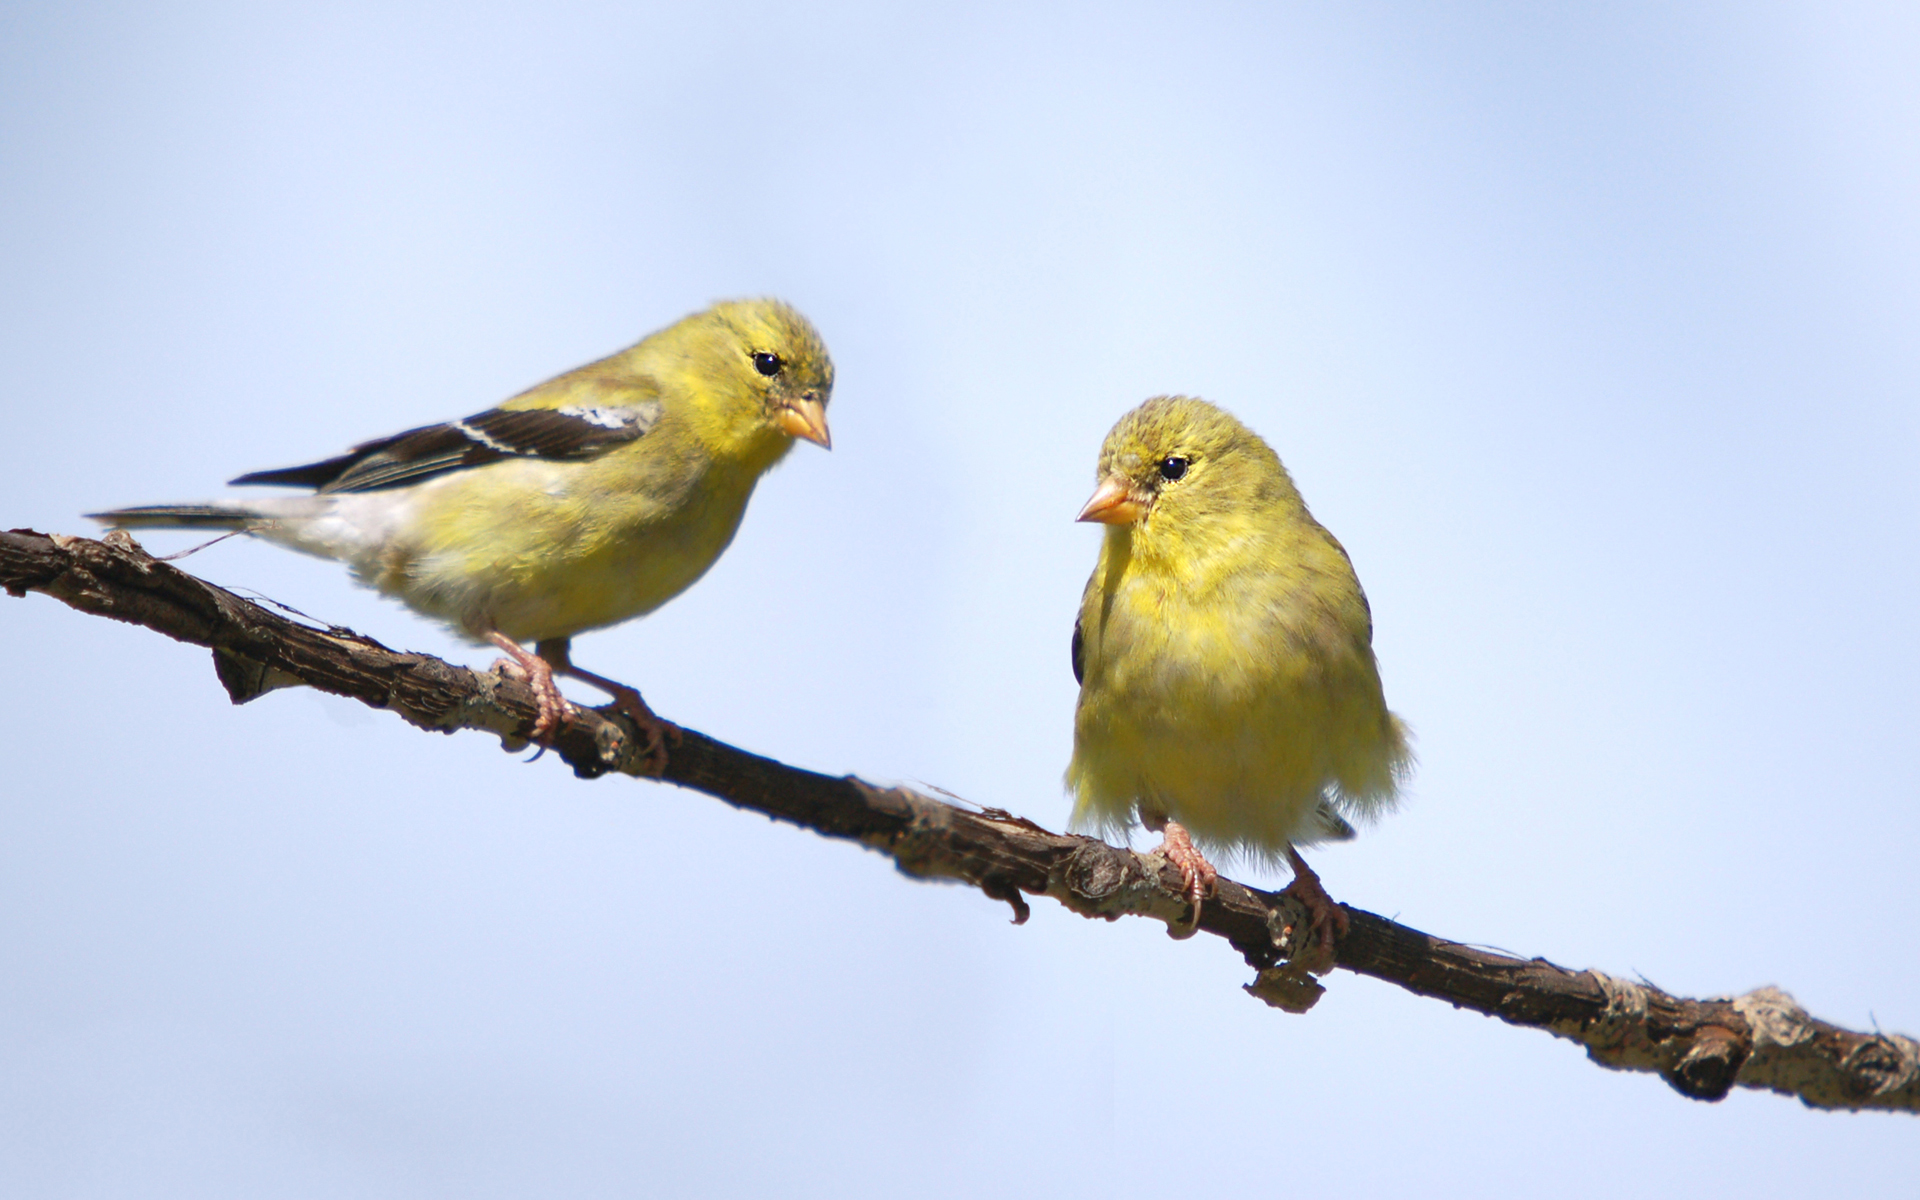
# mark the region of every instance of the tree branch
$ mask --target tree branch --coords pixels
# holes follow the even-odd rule
[[[1768,987],[1733,998],[1691,1000],[1592,971],[1570,971],[1541,959],[1522,960],[1440,939],[1355,908],[1331,964],[1311,961],[1295,935],[1306,915],[1293,899],[1222,879],[1197,928],[1227,940],[1259,973],[1246,990],[1275,1007],[1304,1013],[1323,990],[1311,975],[1336,965],[1454,1005],[1577,1042],[1603,1067],[1657,1073],[1686,1097],[1717,1101],[1737,1085],[1795,1095],[1814,1108],[1920,1110],[1920,1043],[1906,1036],[1848,1031],[1807,1015],[1784,992]],[[515,678],[458,667],[432,656],[396,652],[346,629],[300,624],[152,558],[123,533],[97,540],[17,530],[0,535],[0,585],[15,596],[40,591],[80,611],[135,624],[213,651],[217,675],[236,704],[279,687],[305,685],[391,710],[422,729],[490,731],[512,750],[523,747],[537,712],[531,691]],[[1088,917],[1144,916],[1164,921],[1179,937],[1192,933],[1178,872],[1156,853],[1143,855],[1081,836],[1056,834],[1000,809],[974,811],[901,788],[884,789],[791,767],[687,730],[671,748],[663,779],[748,809],[885,853],[910,877],[959,879],[1012,906],[1016,925],[1028,917],[1027,895],[1045,895]],[[557,737],[553,749],[581,777],[646,773],[635,730],[621,715],[584,709]]]

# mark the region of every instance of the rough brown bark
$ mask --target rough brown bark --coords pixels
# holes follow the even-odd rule
[[[1305,916],[1294,900],[1222,879],[1197,928],[1227,940],[1259,972],[1246,990],[1275,1007],[1303,1013],[1321,994],[1312,974],[1337,966],[1472,1010],[1581,1043],[1594,1061],[1610,1068],[1656,1072],[1684,1096],[1717,1101],[1737,1085],[1792,1094],[1815,1108],[1920,1110],[1920,1044],[1905,1036],[1848,1031],[1811,1017],[1781,991],[1766,987],[1739,997],[1691,1000],[1592,971],[1571,971],[1540,959],[1523,960],[1452,943],[1350,907],[1351,931],[1339,940],[1332,963],[1312,961],[1293,935]],[[458,667],[431,656],[396,652],[348,630],[299,624],[151,558],[123,533],[96,540],[18,530],[0,535],[0,584],[15,596],[40,591],[81,611],[143,626],[213,651],[217,675],[236,704],[283,686],[306,685],[391,710],[421,729],[482,729],[521,747],[537,711],[530,691],[515,679]],[[1143,855],[1084,837],[1056,834],[1000,809],[971,810],[900,788],[886,789],[794,768],[687,730],[672,747],[664,779],[757,812],[886,853],[912,877],[960,879],[1011,905],[1016,923],[1027,919],[1027,895],[1045,895],[1088,917],[1147,916],[1186,936],[1190,914],[1176,870],[1155,853]],[[633,728],[620,716],[587,709],[560,733],[552,749],[582,777],[645,773]]]

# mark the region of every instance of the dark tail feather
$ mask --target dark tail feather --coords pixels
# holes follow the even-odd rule
[[[1319,826],[1318,834],[1319,838],[1328,841],[1352,841],[1357,835],[1355,828],[1324,799],[1317,805],[1315,818]]]
[[[85,515],[89,518],[118,529],[154,528],[243,530],[255,519],[255,515],[243,509],[200,504],[142,506]]]

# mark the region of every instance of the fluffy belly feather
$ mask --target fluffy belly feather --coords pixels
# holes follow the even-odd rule
[[[1241,617],[1171,620],[1156,612],[1144,621],[1113,613],[1099,634],[1129,640],[1126,654],[1090,653],[1089,681],[1076,714],[1076,751],[1067,776],[1077,795],[1075,821],[1117,833],[1143,812],[1157,811],[1177,821],[1213,853],[1249,852],[1260,858],[1282,855],[1287,843],[1311,843],[1322,833],[1314,812],[1323,799],[1358,815],[1391,797],[1397,761],[1405,753],[1396,721],[1386,713],[1374,665],[1313,631],[1261,629]],[[1289,644],[1289,654],[1272,654],[1277,635]]]
[[[449,477],[445,486],[428,485],[404,501],[431,511],[411,527],[433,531],[406,541],[392,536],[394,497],[378,493],[317,498],[331,507],[328,544],[296,547],[348,560],[359,580],[477,639],[490,627],[522,642],[569,636],[650,613],[696,582],[724,551],[739,526],[752,487],[715,486],[710,473],[699,489],[682,486],[660,499],[661,489],[586,493],[577,465],[527,462],[485,468],[495,473],[518,472],[523,478],[474,487],[476,472]],[[482,536],[481,531],[510,526],[520,535],[510,539]]]

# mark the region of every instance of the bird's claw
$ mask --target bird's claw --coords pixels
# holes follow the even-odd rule
[[[1218,872],[1193,844],[1188,833],[1179,823],[1167,820],[1162,831],[1163,839],[1159,851],[1180,873],[1183,883],[1183,890],[1193,909],[1187,931],[1198,929],[1204,898],[1215,891]]]
[[[539,701],[539,713],[530,732],[530,740],[544,747],[550,745],[554,735],[572,720],[577,710],[570,702],[560,695],[557,688],[551,688],[550,695],[536,690],[536,695]]]
[[[641,754],[641,770],[654,778],[666,775],[666,739],[680,740],[680,726],[659,718],[633,688],[574,665],[566,637],[550,637],[535,644],[532,656],[510,637],[492,633],[493,644],[510,654],[532,676],[541,676],[557,703],[557,718],[550,718],[546,700],[541,697],[540,720],[534,727],[534,741],[540,741],[541,730],[556,730],[573,717],[577,709],[566,703],[554,676],[571,676],[612,696],[612,709],[633,722],[646,744]],[[539,698],[541,680],[530,680]]]
[[[1287,854],[1294,871],[1294,879],[1279,893],[1293,898],[1307,910],[1309,941],[1316,959],[1332,960],[1335,940],[1350,931],[1350,921],[1343,906],[1332,900],[1317,875],[1290,846]]]
[[[667,744],[668,738],[677,744],[682,740],[682,729],[677,725],[657,716],[643,700],[636,689],[620,686],[611,690],[615,698],[614,708],[632,720],[645,741],[643,756],[643,769],[649,776],[658,777],[663,775],[668,759]]]
[[[680,727],[656,716],[641,717],[629,712],[646,738],[643,768],[648,775],[658,777],[663,775],[668,761],[667,740],[671,739],[677,745],[682,739],[682,731]]]
[[[549,747],[554,735],[573,719],[577,709],[561,692],[550,668],[537,656],[527,655],[528,663],[513,657],[500,659],[494,669],[524,682],[534,694],[537,708],[536,720],[527,735],[529,741],[544,748]]]

